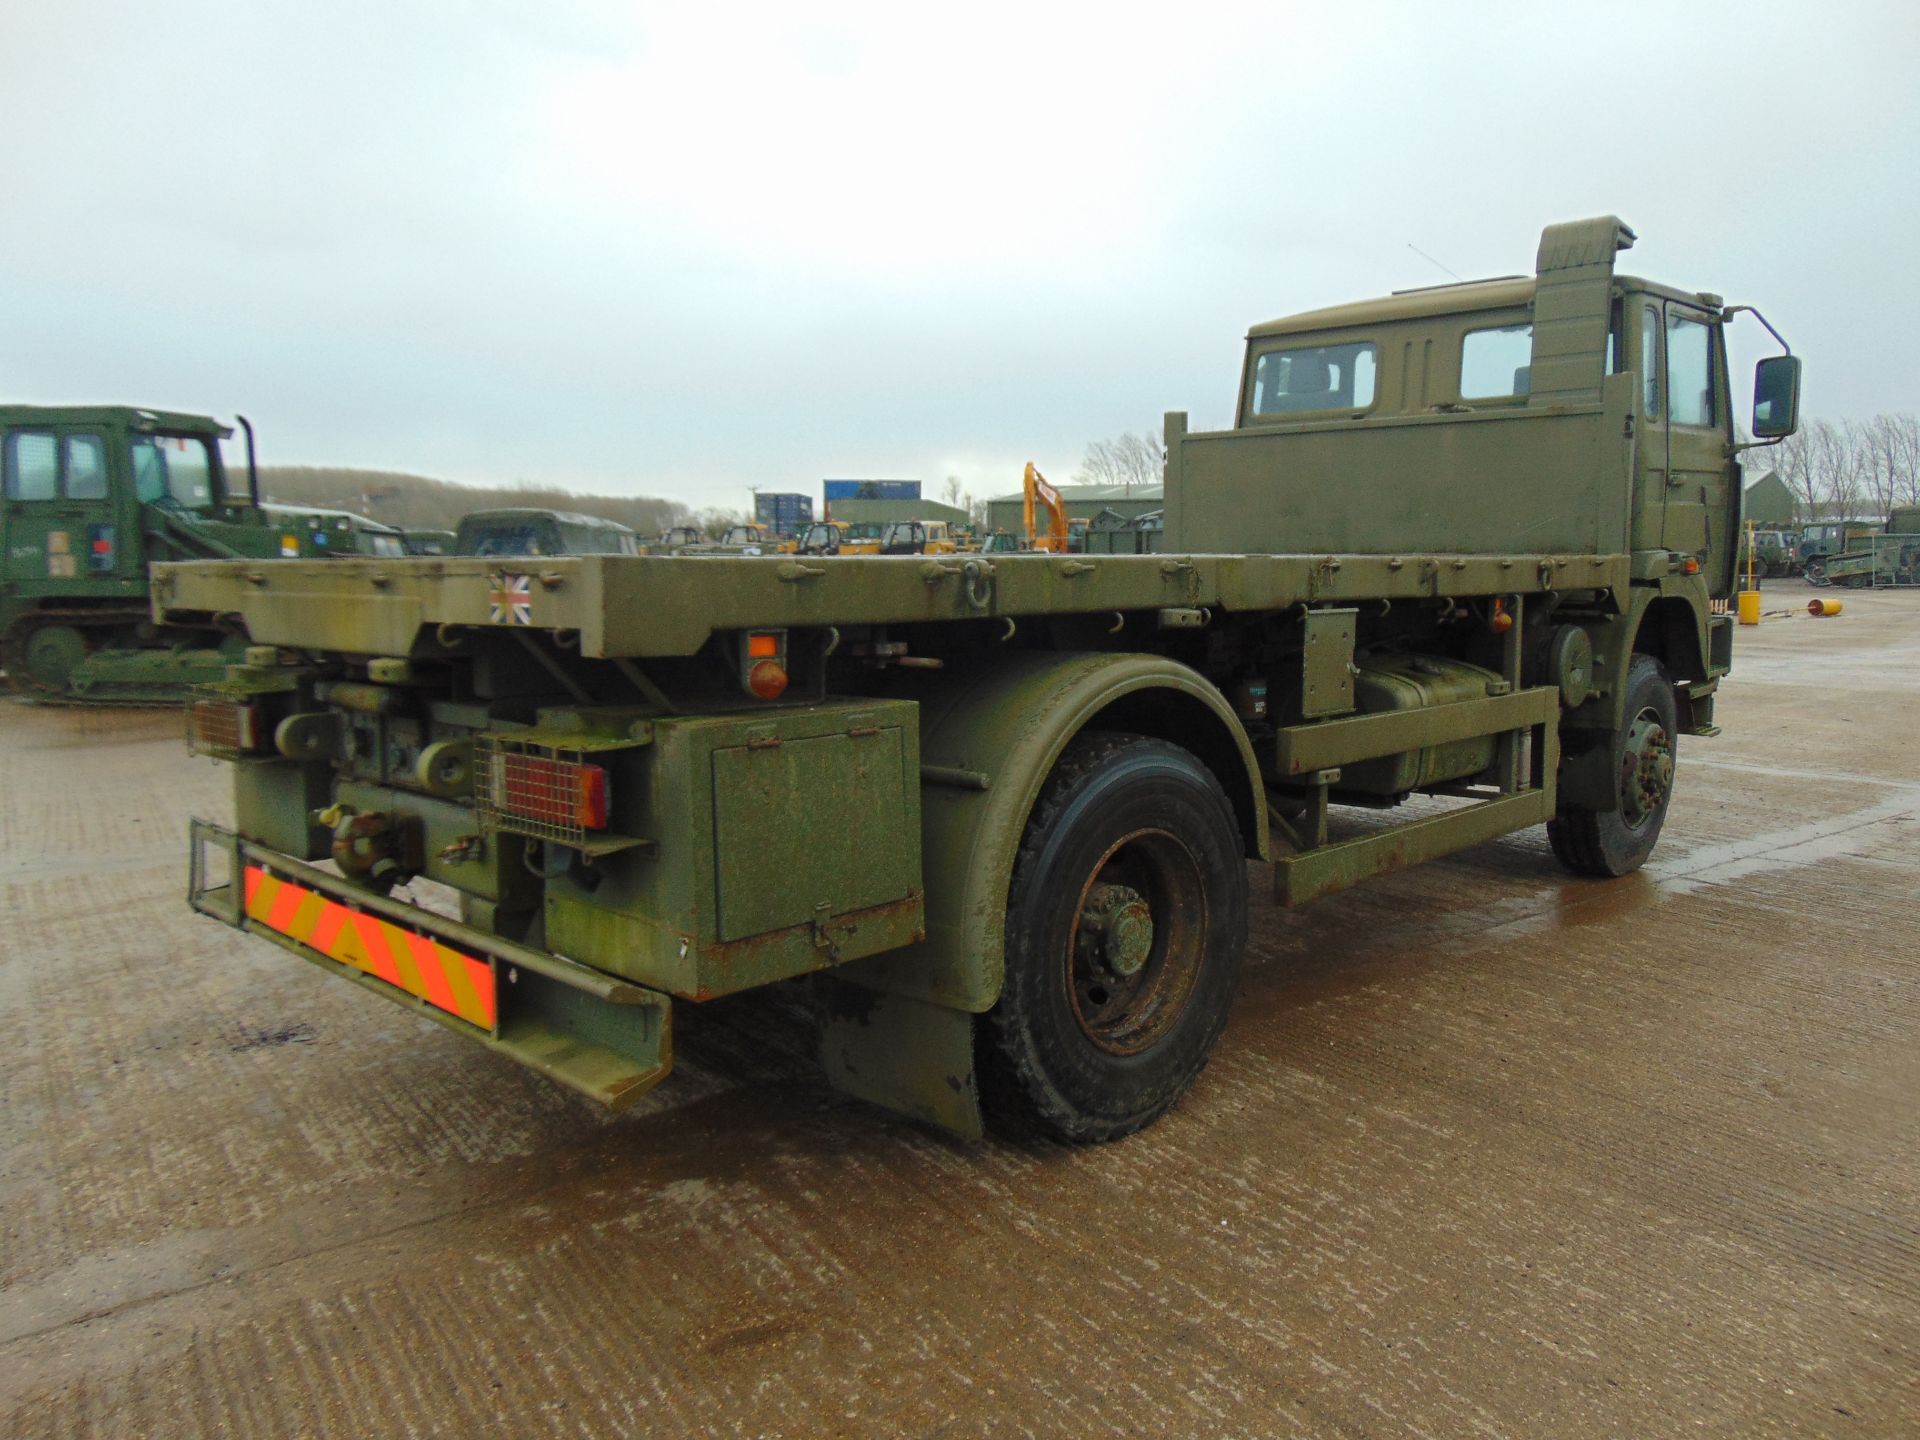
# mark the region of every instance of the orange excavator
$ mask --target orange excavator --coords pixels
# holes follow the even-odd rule
[[[1032,462],[1027,462],[1024,475],[1024,524],[1034,550],[1065,554],[1070,548],[1070,528],[1064,504],[1057,490],[1046,481]],[[1047,531],[1043,535],[1036,526],[1036,505],[1046,512]]]

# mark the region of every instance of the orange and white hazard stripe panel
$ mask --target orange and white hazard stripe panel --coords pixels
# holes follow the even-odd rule
[[[247,917],[332,959],[361,970],[481,1029],[493,1030],[496,1018],[495,976],[489,964],[372,915],[355,911],[317,892],[270,874],[258,866],[247,866],[245,876]]]

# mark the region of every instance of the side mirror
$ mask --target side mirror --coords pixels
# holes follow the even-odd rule
[[[1798,356],[1783,355],[1764,358],[1756,364],[1751,432],[1759,440],[1783,439],[1797,430],[1801,369],[1801,360]]]

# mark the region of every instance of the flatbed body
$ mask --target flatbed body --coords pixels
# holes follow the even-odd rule
[[[1732,664],[1732,620],[1713,603],[1732,593],[1740,490],[1718,299],[1613,273],[1632,231],[1610,216],[1546,231],[1535,280],[1479,281],[1254,326],[1232,430],[1192,434],[1183,413],[1167,415],[1165,513],[1150,553],[514,556],[159,566],[152,590],[162,624],[225,628],[248,650],[192,708],[194,747],[235,762],[236,827],[194,824],[191,903],[618,1108],[669,1073],[672,1007],[785,980],[813,987],[825,1074],[842,1089],[968,1136],[995,1118],[1077,1140],[1111,1139],[1157,1117],[1193,1079],[1223,1024],[1246,923],[1247,861],[1264,865],[1280,903],[1298,905],[1398,868],[1544,822],[1561,862],[1595,878],[1628,874],[1654,847],[1672,791],[1677,737],[1713,735],[1714,692]],[[416,879],[456,892],[461,921],[395,897]],[[1797,362],[1770,383],[1797,409]]]

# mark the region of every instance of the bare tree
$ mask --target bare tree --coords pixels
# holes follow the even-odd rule
[[[1163,441],[1151,432],[1144,436],[1128,432],[1110,440],[1097,440],[1090,443],[1083,461],[1074,478],[1078,483],[1119,486],[1128,488],[1157,486],[1163,483],[1165,454]]]
[[[1793,497],[1796,515],[1802,524],[1812,521],[1817,513],[1818,491],[1814,480],[1809,437],[1811,426],[1811,421],[1766,452],[1774,471],[1787,486]]]
[[[1909,412],[1876,417],[1875,424],[1881,428],[1881,441],[1889,474],[1890,505],[1920,505],[1920,418]]]
[[[945,480],[942,491],[945,503],[956,508],[964,508],[963,497],[964,492],[961,479],[956,475],[948,475]]]

